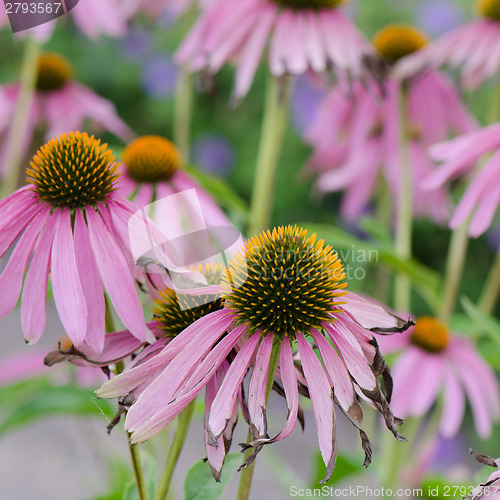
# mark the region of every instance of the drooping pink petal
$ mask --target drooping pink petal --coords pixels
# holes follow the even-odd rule
[[[130,273],[129,267],[125,257],[97,212],[92,208],[87,207],[86,212],[91,244],[102,281],[112,303],[120,318],[129,331],[141,341],[155,342],[154,336],[146,326],[142,308],[133,279]]]
[[[58,221],[53,240],[51,259],[51,277],[54,299],[61,321],[71,341],[77,346],[84,342],[87,329],[87,308],[76,264],[74,239],[71,224],[71,215],[69,209],[65,208],[57,215]]]
[[[41,336],[46,324],[46,303],[47,289],[53,238],[57,223],[58,217],[49,217],[47,224],[39,238],[37,248],[34,254],[24,282],[21,306],[21,312],[22,328],[26,342],[31,343],[37,342]]]
[[[447,369],[445,373],[443,397],[443,409],[440,422],[440,431],[444,438],[450,438],[456,435],[462,422],[465,411],[465,400],[464,391],[461,385],[459,378],[455,372],[455,369],[452,362],[447,362]]]
[[[221,435],[217,441],[217,446],[212,446],[208,445],[208,434],[205,428],[205,432],[206,451],[208,460],[213,472],[217,479],[220,478],[220,474],[223,466],[226,453],[224,443],[224,439]],[[228,365],[227,360],[221,366],[215,376],[210,378],[210,379],[206,386],[205,407],[205,427],[207,423],[210,408],[225,374],[227,373]],[[219,378],[219,372],[223,376]]]
[[[36,241],[49,216],[50,208],[45,206],[31,221],[18,241],[0,278],[0,319],[8,314],[15,306],[19,297],[21,290],[25,271]],[[43,268],[38,271],[43,274]]]
[[[318,434],[319,445],[322,457],[326,467],[326,474],[321,483],[328,481],[332,475],[335,465],[337,454],[336,431],[336,421],[332,388],[323,367],[317,358],[309,344],[301,333],[296,332],[297,341],[305,377],[307,381],[315,420]]]
[[[258,349],[252,372],[249,388],[248,397],[248,407],[251,426],[254,425],[258,433],[258,437],[263,437],[266,433],[266,418],[264,413],[266,405],[266,392],[271,351],[273,344],[273,335],[265,335]]]
[[[97,392],[98,397],[107,398],[116,398],[131,391],[154,375],[165,366],[194,339],[199,336],[203,336],[219,326],[222,328],[227,329],[233,320],[226,310],[220,310],[209,314],[201,318],[184,330],[181,335],[175,336],[169,344],[158,354],[149,360],[135,367],[131,364],[131,368],[114,378],[105,383]]]
[[[215,374],[217,370],[245,330],[245,326],[239,326],[225,336],[210,352],[197,367],[188,381],[183,392],[177,396],[175,400],[170,403],[139,428],[135,429],[131,440],[134,444],[145,441],[158,432],[172,421],[201,391]],[[126,420],[125,427],[130,430]],[[232,419],[231,413],[228,422]]]
[[[78,272],[87,308],[87,330],[85,339],[89,346],[96,352],[101,352],[104,346],[105,328],[105,304],[104,291],[95,260],[91,245],[87,227],[82,214],[80,210],[76,210],[75,214],[74,231],[75,255]]]
[[[347,412],[353,404],[355,395],[350,376],[342,360],[329,342],[324,338],[322,334],[315,329],[311,329],[310,332],[314,339],[317,345],[327,374],[329,378],[330,383],[334,389],[334,395],[342,408]]]
[[[172,359],[165,369],[148,387],[139,397],[136,404],[129,410],[127,421],[130,429],[134,429],[152,417],[173,400],[178,390],[182,388],[184,384],[192,374],[195,368],[207,355],[213,346],[225,332],[224,323],[220,323],[203,335],[198,335],[181,351]]]
[[[365,357],[360,346],[352,336],[339,319],[339,320],[329,327],[327,330],[335,346],[343,360],[347,368],[357,384],[367,390],[374,390],[376,387],[376,380],[372,370],[368,361]]]
[[[247,341],[232,362],[227,374],[211,407],[207,428],[209,435],[216,440],[225,430],[230,418],[237,399],[238,390],[246,373],[251,360],[259,342],[259,335],[254,334]]]
[[[239,99],[248,93],[260,61],[271,30],[277,14],[277,10],[274,6],[268,5],[262,13],[259,18],[258,24],[254,28],[241,52],[235,78],[235,98]]]

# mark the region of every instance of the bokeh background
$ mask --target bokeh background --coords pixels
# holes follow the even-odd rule
[[[0,498],[17,500],[46,499],[81,500],[134,498],[124,496],[123,485],[132,479],[123,430],[118,426],[108,438],[105,427],[114,410],[111,403],[95,400],[91,390],[99,381],[87,380],[81,389],[67,368],[53,368],[38,382],[26,380],[13,387],[0,379]],[[45,48],[64,54],[74,66],[78,80],[115,104],[122,119],[138,134],[157,134],[171,139],[177,70],[171,56],[191,23],[189,16],[176,21],[167,13],[154,23],[144,17],[133,20],[126,38],[89,40],[76,30],[70,19],[63,19]],[[265,68],[261,68],[249,94],[237,107],[231,107],[229,102],[233,80],[233,71],[227,67],[211,81],[209,92],[196,94],[193,111],[191,161],[202,174],[222,178],[229,191],[214,189],[225,201],[234,223],[242,228],[253,179],[263,104]],[[338,216],[339,194],[318,197],[312,182],[302,171],[311,149],[302,142],[300,135],[314,116],[322,91],[309,80],[301,78],[294,82],[291,116],[278,172],[273,225],[301,222],[330,224],[359,240],[368,241],[370,236],[363,227],[346,226]],[[254,498],[270,499],[289,498],[289,485],[316,487],[324,468],[318,454],[312,416],[307,409],[305,434],[296,430],[291,438],[262,453],[258,461],[254,484]],[[355,0],[348,9],[358,26],[369,38],[386,23],[405,22],[419,26],[431,36],[437,36],[473,17],[472,1],[466,0]],[[429,480],[458,484],[479,469],[467,455],[468,446],[497,456],[500,433],[498,426],[489,442],[480,442],[471,427],[469,414],[464,430],[455,440],[442,442]],[[450,237],[450,230],[420,221],[414,225],[414,257],[431,271],[442,271]],[[500,225],[496,230],[471,243],[463,286],[472,300],[477,297],[500,238]],[[357,484],[370,482],[370,475],[359,476],[362,459],[357,447],[357,437],[341,418],[339,436],[342,454],[331,484]],[[6,27],[0,31],[0,86],[17,79],[24,45]],[[4,362],[26,350],[20,328],[19,309],[0,321],[0,359]],[[185,471],[204,456],[201,426],[194,424],[180,462],[172,498],[183,498],[182,481]],[[35,350],[53,350],[63,331],[52,307],[46,334]],[[464,94],[464,98],[479,119],[485,116],[490,88],[478,93]],[[354,280],[351,287],[371,291],[376,283],[376,268],[366,267],[363,281]],[[146,454],[164,456],[169,433],[167,429],[154,444],[145,445]],[[488,347],[483,354],[493,367],[500,368],[500,351]],[[60,387],[73,387],[74,391],[49,392],[42,382],[46,379],[56,380]],[[112,135],[104,133],[102,137],[119,154],[124,145]],[[414,312],[417,316],[424,307],[416,294]],[[384,458],[375,454],[372,468],[381,467]],[[282,409],[283,401],[271,399],[271,408]],[[377,420],[370,423],[376,435],[382,431]],[[236,490],[237,479],[233,478],[227,492]],[[245,435],[236,435],[234,442],[244,441]],[[202,406],[197,409],[197,418],[201,420]]]

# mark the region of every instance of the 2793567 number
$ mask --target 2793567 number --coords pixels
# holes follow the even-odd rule
[[[29,13],[34,14],[42,14],[46,13],[50,14],[53,13],[57,14],[62,7],[62,2],[14,2],[12,3],[6,3],[6,14],[16,14],[20,13],[27,14]]]

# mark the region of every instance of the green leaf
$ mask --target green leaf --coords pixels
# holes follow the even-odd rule
[[[40,385],[36,391],[31,390],[37,385],[33,382],[31,386],[29,382],[19,386],[25,389],[24,397],[9,401],[8,410],[5,417],[0,420],[0,434],[24,425],[41,418],[57,414],[93,415],[102,418],[109,417],[113,414],[112,403],[104,400],[97,400],[92,390],[81,388],[73,384],[57,387]]]
[[[363,461],[362,459],[339,454],[337,458],[334,472],[331,479],[324,484],[329,486],[334,485],[352,475],[362,472],[364,469],[362,465]],[[319,450],[315,455],[315,469],[313,481],[311,485],[311,489],[320,489],[325,485],[319,484],[325,477],[326,468]]]
[[[216,500],[220,498],[226,486],[234,473],[236,468],[242,462],[242,455],[238,453],[231,453],[226,456],[225,463],[223,468],[220,482],[218,484],[214,479],[208,462],[198,462],[188,470],[184,483],[185,500]]]
[[[238,194],[234,191],[232,187],[223,180],[200,170],[200,169],[191,166],[183,168],[195,178],[203,188],[207,190],[217,201],[221,206],[229,210],[233,210],[240,217],[245,221],[248,215],[248,208],[246,204]]]
[[[476,323],[478,329],[486,335],[498,346],[500,346],[500,322],[491,316],[483,312],[466,297],[464,295],[460,300],[463,307],[470,319]]]

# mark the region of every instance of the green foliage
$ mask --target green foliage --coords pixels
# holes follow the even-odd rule
[[[112,403],[105,400],[97,400],[92,390],[82,388],[74,384],[70,384],[59,386],[53,386],[50,380],[44,376],[40,378],[24,381],[8,386],[0,388],[0,435],[14,429],[31,423],[39,419],[52,416],[69,414],[76,415],[96,416],[102,419],[104,424],[106,418],[110,418],[114,412]]]
[[[238,453],[229,453],[226,457],[224,466],[222,472],[220,483],[217,483],[214,479],[208,462],[201,461],[192,466],[188,471],[184,481],[184,488],[185,500],[216,500],[220,498],[226,486],[230,480],[237,467],[242,463],[242,455]]]
[[[334,473],[332,477],[325,485],[332,486],[339,483],[345,479],[354,475],[358,474],[364,470],[363,465],[363,459],[360,457],[353,457],[343,454],[339,454],[337,457]],[[323,485],[318,483],[324,479],[326,468],[319,450],[314,457],[314,463],[315,465],[313,474],[314,474],[310,487],[312,489],[320,489]]]

